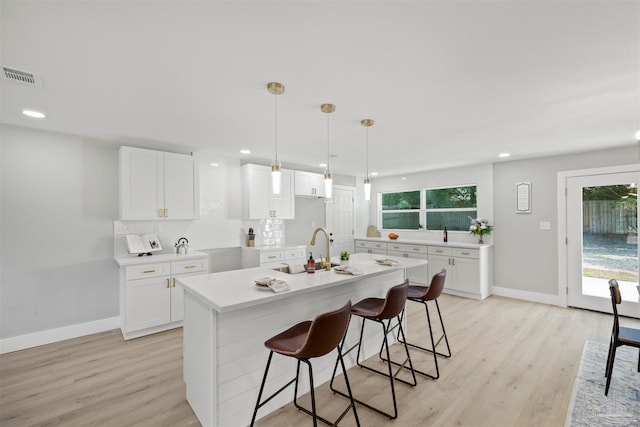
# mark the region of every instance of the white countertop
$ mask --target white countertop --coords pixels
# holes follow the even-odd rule
[[[181,255],[174,253],[155,253],[150,256],[138,256],[134,254],[124,256],[114,257],[114,259],[119,266],[146,264],[160,262],[168,262],[204,258],[209,257],[206,253],[195,251],[191,251],[185,255]]]
[[[493,245],[491,244],[465,243],[466,242],[451,242],[445,243],[441,241],[412,239],[407,239],[400,237],[396,239],[391,239],[385,236],[383,237],[355,237],[355,240],[364,240],[368,241],[388,243],[407,244],[417,244],[421,245],[451,247],[466,248],[470,249],[474,248],[477,249],[483,247],[489,247]]]
[[[393,270],[423,266],[427,264],[427,260],[360,253],[351,256],[349,265],[363,271],[362,275],[353,275],[339,274],[335,270],[327,271],[318,271],[314,274],[303,273],[292,275],[262,267],[244,269],[180,278],[176,278],[177,282],[189,292],[197,296],[205,303],[219,312],[226,312],[262,304],[273,301],[289,298],[293,295],[310,292],[323,288],[331,287],[386,273]],[[286,281],[291,290],[277,294],[270,289],[257,288],[254,281],[264,277],[271,277]],[[377,264],[374,259],[389,258],[400,262],[397,266],[385,266]]]

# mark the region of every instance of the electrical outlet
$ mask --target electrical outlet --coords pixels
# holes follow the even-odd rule
[[[551,230],[551,223],[547,221],[544,221],[540,222],[540,230]]]
[[[314,221],[311,222],[311,227],[314,228],[316,228],[316,222]]]
[[[156,234],[160,234],[161,230],[161,228],[159,224],[155,224],[154,227],[154,233]]]

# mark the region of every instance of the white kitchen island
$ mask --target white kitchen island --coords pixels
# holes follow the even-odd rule
[[[407,269],[426,269],[427,260],[364,254],[353,254],[349,263],[364,273],[358,276],[339,274],[335,270],[292,275],[264,268],[253,268],[182,278],[177,280],[185,290],[184,346],[184,376],[187,399],[203,426],[246,426],[250,422],[266,363],[268,352],[264,346],[264,341],[292,325],[305,320],[310,320],[321,313],[339,308],[349,299],[354,303],[366,297],[384,297],[388,288],[403,282]],[[264,393],[274,392],[295,375],[295,359],[274,356]],[[322,358],[314,359],[314,381],[318,385],[330,379],[337,353],[333,352]],[[369,321],[365,330],[364,350],[366,358],[378,353],[381,342],[381,327]],[[272,277],[286,281],[291,290],[281,293],[257,288],[253,281],[263,277]],[[276,397],[258,412],[258,419],[293,400],[292,387]],[[353,318],[347,334],[347,345],[356,342],[361,324],[359,318]],[[377,257],[395,259],[400,265],[391,267],[376,264]],[[308,379],[301,381],[301,394],[309,390]],[[348,367],[355,365],[354,352],[345,361]]]

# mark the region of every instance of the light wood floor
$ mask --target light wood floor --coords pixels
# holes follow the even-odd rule
[[[420,376],[417,388],[397,385],[400,415],[396,421],[390,421],[363,408],[358,410],[362,426],[563,426],[575,374],[585,339],[608,342],[611,325],[611,315],[526,302],[493,296],[483,302],[443,295],[440,302],[453,353],[452,359],[440,359],[441,377],[437,382]],[[182,330],[179,329],[123,342],[119,329],[0,356],[0,426],[186,426],[199,424],[185,399],[185,388],[182,378]],[[349,372],[356,394],[363,399],[372,398],[391,409],[385,379],[353,367]],[[289,405],[257,422],[259,426],[312,425],[309,418]],[[328,392],[327,384],[317,387],[320,413],[332,418],[347,401]],[[419,335],[416,327],[425,317],[419,304],[409,303],[410,334]],[[355,426],[353,415],[348,415],[341,425]],[[626,319],[626,323],[640,328],[638,321]],[[245,420],[239,420],[240,426],[251,418],[248,413]],[[420,355],[412,353],[420,364]]]

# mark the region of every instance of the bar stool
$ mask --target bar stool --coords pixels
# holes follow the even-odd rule
[[[407,345],[404,345],[406,360],[401,364],[395,363],[401,367],[394,373],[391,366],[387,334],[397,326],[405,342],[400,316],[404,309],[408,292],[408,279],[404,282],[389,289],[385,298],[367,298],[352,306],[351,315],[363,318],[359,342],[343,353],[343,357],[357,347],[356,362],[360,367],[389,378],[394,409],[393,415],[360,400],[350,397],[352,400],[378,413],[393,419],[397,418],[398,414],[394,380],[413,386],[417,384],[416,378]],[[383,332],[383,339],[382,348],[386,349],[388,373],[366,366],[360,362],[360,357],[364,327],[367,319],[381,324]],[[396,377],[408,361],[414,382],[409,382]],[[330,385],[332,391],[345,397],[349,396],[334,388],[333,384],[337,368],[336,362]],[[399,322],[394,328],[390,328],[391,322],[395,317]],[[345,336],[342,343],[344,347]]]
[[[413,371],[430,378],[435,379],[439,379],[439,370],[437,356],[448,358],[451,357],[451,352],[438,303],[437,299],[441,294],[444,287],[446,276],[446,270],[442,269],[441,271],[433,276],[428,287],[413,285],[409,285],[407,300],[423,304],[425,308],[431,343],[431,349],[407,342],[406,344],[414,348],[433,354],[436,372],[434,375],[415,369]],[[438,314],[443,333],[436,342],[434,339],[432,326],[427,301],[434,301]],[[437,352],[436,349],[444,337],[447,349],[447,354]],[[400,342],[400,331],[397,338]],[[382,351],[380,355],[382,358]]]
[[[334,311],[318,315],[313,321],[305,321],[295,325],[266,341],[265,345],[270,351],[266,367],[250,426],[254,425],[258,410],[282,391],[295,382],[294,395],[294,405],[300,410],[313,417],[313,425],[317,427],[317,419],[329,425],[336,426],[348,412],[352,409],[358,427],[360,425],[352,395],[343,358],[341,352],[341,342],[346,332],[350,317],[351,301],[348,301],[344,306]],[[338,357],[336,362],[341,364],[350,400],[350,404],[334,423],[317,415],[314,388],[312,365],[309,359],[323,356],[338,348]],[[296,376],[277,391],[261,402],[262,396],[274,351],[284,356],[296,358],[298,362]],[[301,361],[308,365],[312,408],[311,412],[297,403],[297,395]]]

